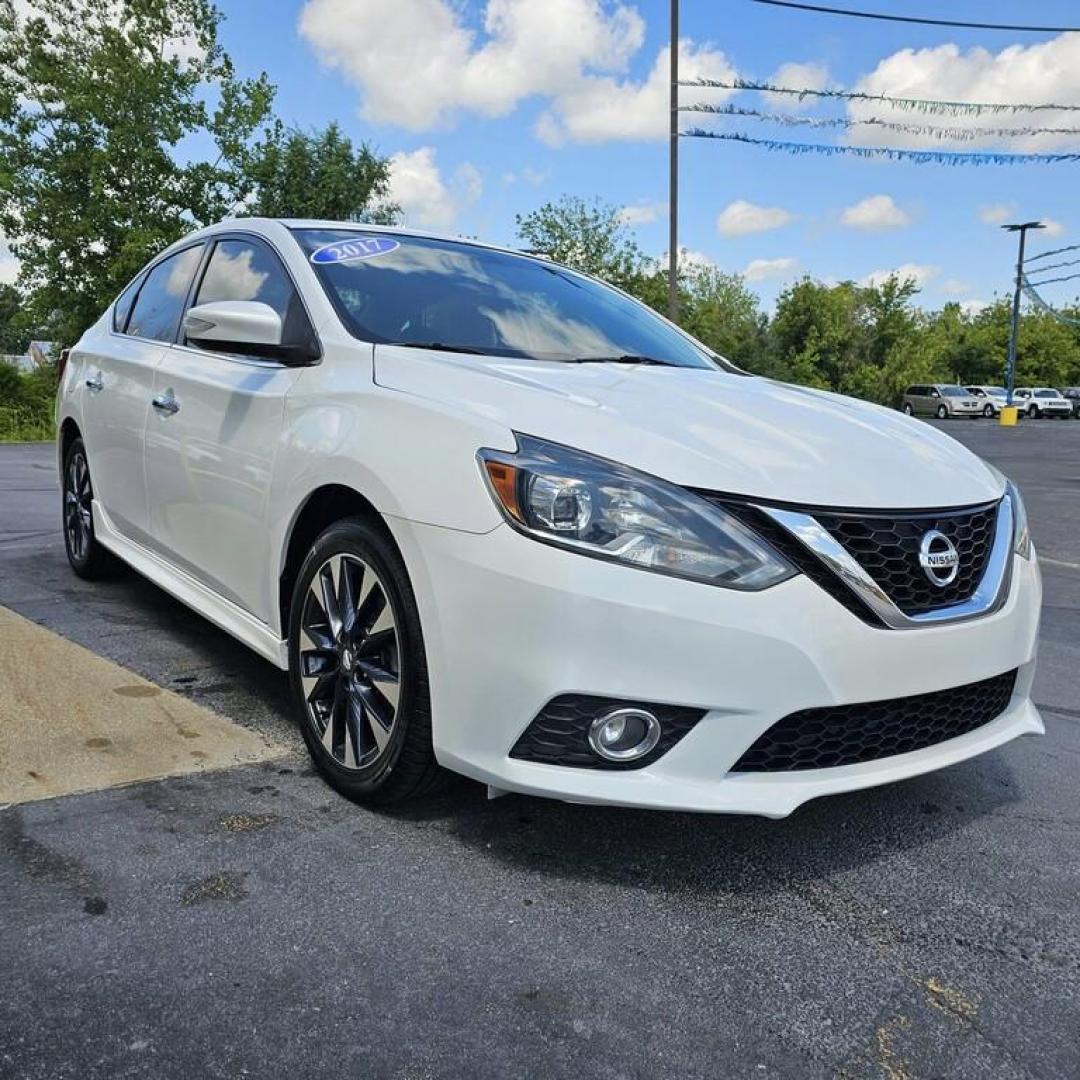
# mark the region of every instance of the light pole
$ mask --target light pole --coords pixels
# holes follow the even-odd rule
[[[679,81],[679,0],[670,0],[671,29],[670,34],[670,108],[669,131],[669,208],[668,317],[674,322],[678,322],[678,199]]]
[[[1005,225],[1001,227],[1007,231],[1019,233],[1019,245],[1008,354],[1006,379],[1007,405],[1012,407],[1014,390],[1018,332],[1026,234],[1029,229],[1042,229],[1046,226],[1037,220],[1024,223]]]

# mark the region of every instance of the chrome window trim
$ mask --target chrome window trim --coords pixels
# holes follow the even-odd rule
[[[906,630],[960,622],[988,615],[1000,609],[1007,599],[1012,577],[1014,516],[1011,497],[1006,493],[999,502],[993,545],[978,587],[967,601],[933,611],[910,616],[901,611],[861,565],[811,514],[761,505],[757,507],[789,532],[823,562],[889,629]]]

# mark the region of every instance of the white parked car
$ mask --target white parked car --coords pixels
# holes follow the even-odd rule
[[[1014,402],[1021,411],[1031,418],[1053,418],[1068,419],[1072,417],[1073,411],[1072,402],[1056,389],[1039,387],[1041,388],[1017,388],[1014,392]]]
[[[542,259],[467,242],[353,224],[249,219],[224,223],[187,237],[152,262],[73,348],[60,379],[58,414],[66,545],[75,572],[93,578],[117,556],[290,674],[298,721],[318,769],[350,797],[388,801],[428,791],[445,767],[491,787],[576,801],[784,816],[807,799],[908,777],[962,760],[1044,727],[1031,700],[1041,585],[1019,492],[1000,474],[943,433],[885,408],[746,375],[622,292]]]
[[[1007,404],[1007,392],[1005,388],[996,386],[979,386],[968,386],[964,388],[968,394],[979,400],[982,408],[982,414],[989,418],[1000,414],[1001,408]]]

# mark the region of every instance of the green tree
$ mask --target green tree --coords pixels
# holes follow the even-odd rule
[[[273,91],[265,76],[241,80],[218,41],[219,13],[209,0],[36,0],[31,15],[11,0],[0,0],[0,226],[22,266],[20,285],[26,296],[31,322],[64,343],[72,342],[150,256],[194,227],[224,218],[251,190],[249,168],[254,139],[270,115]]]
[[[741,276],[725,272],[714,266],[690,266],[680,269],[680,307],[682,327],[717,353],[750,370],[758,370],[764,363],[767,317],[761,312],[758,297],[749,289]],[[663,275],[664,289],[661,310],[666,309],[666,275]]]
[[[573,196],[564,196],[556,202],[549,202],[525,215],[516,215],[517,237],[528,249],[546,256],[559,263],[600,278],[637,294],[642,290],[642,279],[654,273],[634,239],[618,208],[599,199],[589,201]]]
[[[367,221],[391,225],[397,217],[397,208],[389,202],[390,163],[388,159],[379,156],[364,142],[355,148],[336,123],[330,123],[324,130],[309,133],[295,129],[286,130],[279,125],[259,147],[252,163],[251,174],[255,184],[255,194],[250,206],[251,213],[262,216]]]
[[[0,354],[22,354],[27,350],[31,337],[27,324],[24,299],[16,286],[0,283]]]

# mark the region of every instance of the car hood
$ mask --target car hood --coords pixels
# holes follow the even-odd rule
[[[859,400],[755,377],[695,369],[607,364],[571,364],[441,353],[380,344],[375,350],[375,379],[380,386],[451,404],[515,431],[588,451],[683,485],[767,500],[817,506],[890,509],[952,507],[993,500],[1004,492],[1001,477],[962,445],[926,423]]]

